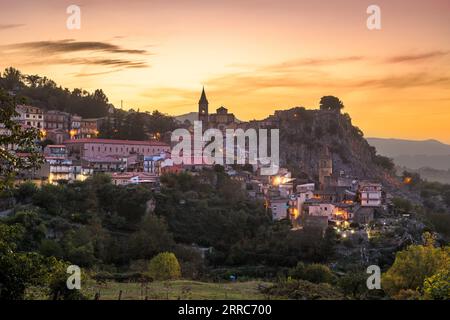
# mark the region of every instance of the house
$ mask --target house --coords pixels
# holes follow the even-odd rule
[[[68,113],[56,110],[50,110],[45,113],[44,116],[45,129],[47,130],[56,129],[61,129],[65,131],[68,131],[70,127],[70,118],[72,116]]]
[[[53,159],[47,161],[50,165],[49,169],[48,182],[53,184],[62,181],[69,181],[67,182],[76,181],[84,181],[88,177],[93,174],[92,169],[82,167],[80,162],[78,161]]]
[[[355,210],[353,218],[353,222],[355,222],[361,224],[367,224],[372,221],[374,220],[374,211],[375,211],[373,207],[366,207],[360,206],[362,207],[359,207]]]
[[[67,131],[63,129],[49,129],[45,131],[45,135],[46,139],[50,140],[54,143],[58,144],[62,144],[65,141],[69,139],[69,135]]]
[[[308,215],[311,216],[327,216],[330,221],[332,219],[336,209],[335,205],[330,203],[322,202],[313,202],[315,203],[310,203],[308,206]]]
[[[67,150],[65,145],[47,145],[44,149],[44,155],[46,159],[47,160],[54,159],[58,159],[63,160],[67,158]]]
[[[15,120],[24,125],[42,130],[44,129],[44,115],[41,109],[40,109],[36,107],[24,105],[17,105],[16,108],[18,115],[15,119]]]
[[[382,204],[382,186],[380,183],[364,182],[360,182],[358,192],[360,195],[361,206],[366,207],[380,207]]]
[[[286,219],[288,218],[288,214],[289,204],[288,205],[289,200],[284,198],[273,198],[269,200],[269,208],[271,209],[272,215],[273,220],[279,220]]]
[[[143,171],[159,175],[161,174],[161,167],[163,162],[165,162],[165,166],[173,166],[173,160],[171,159],[166,159],[166,154],[167,153],[163,152],[162,153],[155,155],[148,156],[144,156],[143,165]]]
[[[79,129],[75,132],[76,131],[71,132],[74,134],[74,138],[77,139],[84,139],[95,138],[97,137],[99,133],[98,128],[98,120],[96,119],[81,119],[80,121],[80,125]]]

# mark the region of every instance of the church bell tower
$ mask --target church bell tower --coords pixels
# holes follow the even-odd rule
[[[198,116],[198,120],[203,122],[203,126],[206,126],[208,122],[208,106],[209,104],[205,93],[204,86],[203,88],[199,102]]]

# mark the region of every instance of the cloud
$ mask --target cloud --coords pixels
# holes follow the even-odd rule
[[[448,51],[431,51],[429,52],[418,54],[400,55],[391,57],[386,59],[384,62],[391,63],[415,62],[430,60],[447,56],[450,52]]]
[[[26,25],[24,24],[0,24],[0,31],[3,30],[17,28],[24,26]]]
[[[131,49],[122,47],[108,42],[96,41],[76,41],[72,39],[64,39],[53,41],[43,41],[19,43],[0,46],[0,49],[4,55],[23,57],[26,65],[70,65],[93,66],[103,68],[103,70],[94,70],[88,73],[80,73],[75,76],[89,76],[105,74],[126,69],[148,68],[149,66],[145,58],[150,54],[147,50]]]
[[[57,59],[52,61],[53,64],[58,64],[81,65],[91,65],[111,67],[122,68],[144,68],[150,66],[146,62],[142,61],[135,61],[123,59],[96,58],[74,58],[70,59]]]
[[[355,55],[320,58],[302,58],[290,60],[274,64],[262,65],[232,65],[232,67],[241,67],[238,71],[220,75],[208,79],[207,84],[217,90],[234,92],[236,94],[242,94],[273,89],[299,90],[305,88],[314,88],[327,90],[342,89],[352,90],[386,88],[397,89],[421,87],[445,87],[450,85],[450,75],[448,70],[442,69],[425,72],[402,72],[393,74],[389,66],[391,63],[404,62],[414,62],[435,59],[446,56],[450,52],[438,51],[432,51],[415,55],[398,55],[385,58],[368,57]],[[353,64],[363,62],[372,63],[376,61],[383,63],[384,74],[378,75],[372,75],[365,72],[366,68],[359,68],[357,73],[336,72],[334,66],[341,64]]]
[[[127,49],[121,47],[110,43],[97,41],[76,41],[72,39],[62,39],[64,40],[50,41],[43,41],[19,43],[2,46],[5,50],[32,50],[52,54],[70,53],[84,51],[93,51],[113,53],[135,54],[142,55],[149,54],[149,52],[145,50]]]

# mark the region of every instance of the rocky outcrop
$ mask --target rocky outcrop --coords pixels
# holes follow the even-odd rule
[[[320,155],[324,147],[327,146],[332,156],[334,173],[339,174],[342,170],[347,175],[357,177],[361,179],[375,179],[390,185],[397,183],[389,172],[375,163],[376,151],[364,138],[361,130],[352,125],[350,116],[335,111],[315,110],[307,110],[301,107],[291,109],[277,112],[272,116],[260,122],[259,127],[280,128],[280,160],[281,164],[291,169],[297,177],[302,177],[313,180],[318,180],[319,163]]]

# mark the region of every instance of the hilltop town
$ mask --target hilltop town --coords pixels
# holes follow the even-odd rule
[[[276,111],[275,114],[261,121],[237,122],[234,116],[223,106],[218,108],[216,113],[209,113],[206,94],[203,88],[198,105],[198,120],[202,122],[204,130],[214,128],[224,131],[228,129],[271,128],[282,128],[282,150],[291,150],[296,143],[286,142],[283,138],[289,134],[290,119],[301,131],[306,118],[315,132],[317,146],[310,149],[309,164],[299,159],[296,165],[289,161],[286,152],[282,152],[283,162],[287,167],[281,167],[277,175],[271,176],[260,176],[258,165],[245,165],[246,170],[239,170],[236,165],[225,165],[225,172],[234,180],[238,181],[251,198],[262,199],[275,220],[290,219],[295,228],[307,224],[316,224],[325,230],[329,222],[338,223],[351,222],[367,224],[373,220],[375,216],[388,211],[389,199],[393,197],[386,193],[380,180],[374,179],[383,169],[373,166],[375,172],[368,173],[358,165],[352,170],[351,164],[344,163],[339,157],[341,150],[334,156],[332,150],[336,150],[336,144],[322,144],[313,120],[310,114],[320,116],[320,121],[326,124],[339,121],[341,117],[340,110],[306,110],[302,108],[296,108],[286,111]],[[155,138],[141,141],[99,138],[101,128],[105,126],[105,122],[114,123],[114,116],[94,119],[85,119],[79,116],[56,110],[45,110],[29,105],[18,105],[15,120],[24,128],[33,128],[41,132],[41,139],[48,141],[41,151],[45,161],[39,169],[19,173],[17,179],[24,181],[33,181],[38,184],[47,183],[57,184],[84,180],[97,173],[104,173],[110,175],[114,185],[145,184],[158,189],[161,175],[169,173],[189,172],[193,174],[198,171],[207,168],[212,169],[214,164],[198,163],[174,164],[171,158],[171,145]],[[294,177],[289,167],[296,171],[303,169],[303,177]],[[366,156],[361,152],[357,155],[361,158]],[[317,128],[327,129],[326,125]],[[192,130],[193,125],[187,127]]]
[[[46,256],[57,256],[86,267],[100,270],[96,277],[112,280],[117,272],[128,279],[130,272],[144,272],[148,266],[146,261],[165,251],[174,251],[182,263],[183,277],[195,279],[234,279],[238,276],[273,279],[279,274],[287,275],[311,267],[332,275],[328,283],[336,285],[335,277],[355,281],[353,273],[361,277],[368,265],[374,264],[386,271],[394,262],[396,253],[412,245],[422,245],[424,232],[431,232],[434,241],[445,245],[448,234],[443,216],[428,215],[427,201],[433,204],[437,212],[447,210],[446,197],[440,193],[446,187],[428,185],[417,176],[406,172],[401,178],[396,175],[392,161],[377,154],[364,138],[362,131],[353,125],[349,114],[343,113],[344,105],[337,97],[323,96],[318,110],[301,107],[278,111],[262,120],[240,121],[222,105],[212,114],[204,87],[198,102],[197,119],[204,129],[233,130],[280,129],[280,162],[276,175],[263,175],[261,164],[218,164],[203,162],[176,163],[173,158],[171,132],[180,127],[192,133],[195,124],[187,120],[182,123],[167,115],[143,113],[133,110],[126,112],[106,103],[107,99],[102,98],[103,116],[87,118],[61,108],[51,109],[24,102],[15,105],[15,114],[11,121],[23,131],[37,133],[31,149],[24,150],[18,142],[2,146],[13,156],[26,162],[32,153],[42,158],[40,165],[14,170],[12,192],[2,195],[0,214],[9,225],[26,218],[34,222],[26,227],[31,239],[17,245],[24,250],[37,251]],[[358,295],[340,283],[336,291],[321,288],[324,296],[343,297],[342,292],[353,298],[384,296],[381,292],[370,293],[365,289]],[[5,122],[0,129],[3,137],[11,136],[11,123]],[[148,123],[158,123],[158,118],[167,130],[153,127]],[[317,266],[303,266],[303,262],[325,264]],[[303,274],[299,279],[315,282]],[[10,98],[16,95],[13,89],[7,93]],[[260,292],[273,292],[263,287]]]

